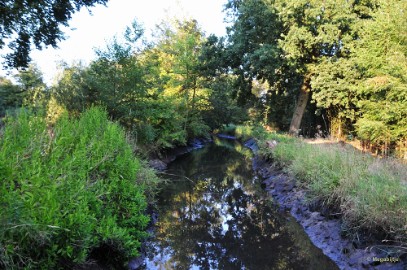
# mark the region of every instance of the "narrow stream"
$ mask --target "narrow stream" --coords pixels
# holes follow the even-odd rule
[[[235,141],[229,140],[215,140],[215,142],[176,159],[169,167],[166,173],[169,180],[168,185],[164,187],[158,202],[159,216],[154,235],[147,245],[147,256],[144,269],[302,269],[338,269],[334,263],[312,244],[303,230],[290,216],[278,210],[271,198],[260,187],[261,182],[252,170],[251,151]]]

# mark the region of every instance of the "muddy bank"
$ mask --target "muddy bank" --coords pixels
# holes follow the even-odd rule
[[[167,169],[167,165],[171,162],[175,160],[179,156],[185,154],[197,149],[204,147],[207,143],[212,142],[212,137],[208,138],[196,138],[188,142],[186,146],[182,146],[164,150],[158,153],[155,153],[150,157],[149,162],[150,167],[154,168],[158,171],[163,171]]]
[[[320,211],[316,211],[315,207],[311,207],[305,200],[306,191],[297,185],[295,180],[290,177],[274,166],[271,162],[267,162],[256,156],[253,160],[253,167],[263,178],[262,186],[269,193],[280,207],[281,211],[287,211],[301,224],[305,231],[309,236],[312,242],[337,264],[340,269],[375,269],[379,270],[390,269],[400,270],[407,269],[407,260],[406,256],[399,258],[392,255],[380,248],[383,244],[379,242],[375,245],[367,245],[359,241],[354,241],[347,239],[341,235],[342,227],[340,217],[320,208]],[[253,145],[252,141],[249,145]]]
[[[235,136],[224,134],[213,134],[206,138],[195,138],[189,141],[186,146],[182,146],[164,150],[158,153],[152,154],[149,159],[149,166],[159,171],[163,171],[167,169],[167,165],[171,162],[174,161],[177,157],[203,147],[208,143],[213,142],[213,138],[216,137],[224,139],[237,140]],[[258,150],[254,140],[249,140],[246,146],[253,150],[252,146],[256,148],[254,152]]]

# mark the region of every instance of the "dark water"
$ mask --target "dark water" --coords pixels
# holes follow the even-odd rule
[[[163,190],[159,203],[159,218],[153,239],[147,245],[146,269],[296,269],[338,269],[320,250],[313,246],[299,225],[284,213],[279,212],[272,200],[260,187],[261,181],[253,173],[251,165],[251,151],[236,142],[232,141],[219,140],[212,144],[180,157],[170,165],[166,173],[170,182]]]

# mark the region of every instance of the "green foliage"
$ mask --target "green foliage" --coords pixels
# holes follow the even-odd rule
[[[187,135],[184,129],[184,117],[177,111],[178,107],[173,99],[160,99],[147,101],[144,108],[139,113],[136,118],[141,120],[133,130],[133,131],[142,136],[147,136],[142,139],[141,138],[137,140],[140,144],[146,144],[155,149],[168,148],[178,144],[185,144],[186,142]]]
[[[380,121],[372,121],[364,118],[360,118],[356,124],[357,129],[358,133],[357,133],[359,138],[373,143],[376,144],[381,144],[383,143],[392,141],[391,135],[389,131],[384,123]]]
[[[234,123],[238,124],[244,122],[248,120],[247,111],[249,106],[239,106],[238,101],[233,97],[234,87],[233,89],[234,79],[232,76],[217,75],[216,77],[210,79],[205,83],[205,87],[211,90],[207,102],[209,103],[205,110],[201,113],[204,121],[212,130],[218,128],[227,123]]]
[[[124,131],[118,125],[108,121],[106,112],[97,108],[90,108],[77,120],[71,119],[66,115],[59,119],[53,128],[47,128],[45,120],[24,110],[20,111],[17,117],[7,117],[6,124],[0,143],[0,202],[1,206],[0,221],[0,267],[10,269],[31,268],[54,269],[64,267],[59,264],[66,260],[78,263],[84,262],[92,249],[107,243],[124,254],[125,258],[136,255],[148,220],[144,213],[146,206],[144,190],[149,184],[148,180],[149,176],[142,167],[141,163],[133,156],[132,149],[126,141]]]
[[[7,110],[21,106],[23,102],[24,96],[22,92],[17,85],[13,84],[9,79],[2,77],[0,77],[0,116],[4,116]]]
[[[0,33],[0,49],[3,49],[6,44],[13,51],[5,57],[6,62],[5,66],[12,68],[27,67],[30,61],[29,54],[33,45],[38,49],[49,46],[57,47],[57,42],[64,39],[64,35],[59,26],[68,26],[68,22],[71,18],[73,13],[80,10],[83,6],[88,8],[98,4],[106,4],[107,0],[82,0],[58,1],[52,0],[38,1],[34,0],[22,1],[8,1],[2,1],[0,16],[0,27],[2,30]]]
[[[298,140],[290,136],[280,134],[276,133],[268,133],[258,141],[259,149],[259,155],[260,155],[268,159],[274,159],[279,163],[277,164],[283,168],[291,164],[292,160],[294,160],[296,155],[296,150],[298,146]],[[266,142],[272,140],[276,141],[280,146],[276,148],[271,148]]]
[[[263,139],[265,135],[266,134],[264,129],[262,126],[258,126],[242,125],[226,124],[228,125],[224,125],[220,131],[223,134],[231,135],[236,136],[236,138],[244,142],[245,141],[252,138],[259,140]]]
[[[319,108],[325,108],[335,115],[333,116],[342,119],[348,119],[351,121],[355,121],[359,113],[357,106],[358,101],[357,88],[358,78],[360,74],[355,68],[354,63],[348,59],[342,58],[324,58],[319,65],[319,72],[312,78],[313,99]]]
[[[226,5],[226,10],[233,22],[232,26],[228,28],[228,45],[225,50],[225,64],[230,67],[232,72],[238,77],[234,86],[236,91],[235,95],[238,99],[240,104],[250,103],[254,96],[252,93],[252,81],[255,80],[261,81],[268,80],[271,85],[278,84],[286,78],[281,78],[284,61],[281,57],[282,52],[278,47],[278,39],[281,33],[281,24],[274,8],[267,5],[266,1],[238,1],[230,0]]]
[[[380,7],[376,12],[372,13],[372,19],[362,24],[361,39],[355,49],[355,53],[354,60],[361,75],[358,87],[359,100],[358,105],[362,114],[362,118],[357,121],[357,130],[363,139],[368,139],[374,144],[382,145],[386,142],[402,142],[406,140],[407,128],[407,67],[405,64],[407,60],[407,37],[404,29],[407,27],[406,14],[407,5],[405,1],[399,1],[395,0],[390,2],[386,1],[379,1]],[[379,128],[382,131],[378,133]]]
[[[162,94],[173,98],[172,102],[177,105],[180,115],[183,119],[184,131],[188,138],[203,135],[209,130],[206,124],[202,121],[201,112],[206,110],[209,91],[205,88],[200,70],[199,59],[203,41],[203,34],[196,20],[176,20],[168,24],[164,22],[157,28],[161,33],[158,39],[154,53],[159,60],[160,68],[157,80],[162,83],[163,90]]]
[[[3,116],[7,110],[17,109],[22,106],[28,107],[35,110],[43,110],[45,109],[48,97],[46,85],[44,84],[41,72],[36,65],[31,65],[25,70],[20,70],[15,76],[17,83],[16,84],[5,78],[0,78],[0,116]]]
[[[319,64],[318,72],[312,81],[313,96],[318,106],[330,110],[332,116],[342,122],[357,123],[349,129],[356,129],[358,136],[362,139],[368,141],[373,145],[382,146],[399,141],[405,140],[407,122],[406,107],[406,73],[405,64],[407,39],[403,30],[406,26],[405,13],[405,2],[396,0],[394,1],[382,1],[368,2],[372,5],[366,4],[368,15],[356,16],[350,26],[353,32],[357,35],[357,39],[344,39],[344,48],[347,53],[347,58],[325,57]],[[361,10],[354,7],[354,11]]]
[[[137,47],[143,32],[137,23],[133,23],[133,29],[127,28],[125,36],[127,43],[121,43],[115,38],[106,48],[97,51],[98,58],[87,67],[77,66],[65,67],[57,85],[53,89],[54,95],[58,102],[64,105],[72,115],[76,115],[93,105],[101,105],[105,107],[110,117],[120,122],[135,138],[138,146],[148,146],[148,151],[153,151],[181,144],[185,144],[188,138],[206,135],[209,131],[208,125],[203,120],[203,112],[208,111],[208,97],[210,93],[209,89],[205,88],[199,72],[198,58],[203,35],[195,21],[177,21],[172,25],[163,25],[156,45],[143,48]]]
[[[233,71],[238,77],[237,84],[239,91],[238,96],[247,100],[256,89],[255,84],[267,82],[266,86],[257,95],[257,101],[253,103],[261,119],[257,119],[280,129],[287,130],[291,123],[293,130],[299,130],[302,117],[305,111],[310,123],[304,123],[312,126],[316,117],[313,110],[306,111],[305,106],[308,102],[308,96],[304,96],[303,101],[297,101],[298,91],[303,88],[307,93],[310,89],[309,84],[311,77],[318,73],[317,64],[321,57],[343,56],[342,48],[338,44],[342,43],[340,32],[344,38],[348,30],[346,25],[350,23],[342,5],[337,5],[332,1],[321,3],[317,1],[294,1],[290,2],[284,1],[229,1],[227,6],[231,12],[234,20],[233,24],[229,29],[229,43],[227,54],[230,59],[229,64]],[[325,18],[325,13],[331,14],[330,18]],[[297,105],[300,109],[293,113]]]
[[[218,48],[215,52],[224,50],[222,62],[237,76],[236,85],[240,96],[247,100],[254,93],[256,82],[267,81],[268,86],[258,93],[257,100],[251,103],[253,115],[271,126],[282,129],[287,129],[290,115],[296,109],[289,128],[298,131],[303,109],[300,105],[306,103],[299,98],[308,99],[305,94],[296,97],[300,88],[306,90],[314,104],[309,104],[304,117],[309,123],[303,123],[301,129],[318,124],[330,128],[331,135],[342,138],[347,134],[357,134],[372,145],[383,148],[398,144],[402,146],[406,139],[407,128],[406,101],[406,38],[405,1],[396,0],[388,1],[374,0],[350,2],[344,1],[241,1],[229,0],[226,7],[232,23],[228,30],[228,43],[226,47],[219,46],[214,39],[211,48]],[[325,119],[317,120],[321,114]]]
[[[199,57],[198,70],[203,80],[203,86],[208,89],[210,89],[207,99],[207,109],[201,112],[204,122],[213,130],[222,127],[222,125],[229,123],[241,123],[248,120],[247,113],[249,106],[240,104],[236,98],[236,83],[238,82],[239,78],[228,73],[228,68],[227,66],[230,59],[230,56],[227,50],[225,38],[219,38],[211,34],[205,41],[202,46]]]
[[[43,80],[43,75],[39,68],[36,65],[32,64],[25,70],[20,70],[16,76],[17,82],[19,87],[24,94],[23,104],[24,106],[34,110],[44,110],[46,106],[47,101],[49,98],[49,93],[47,88]]]
[[[63,66],[63,70],[59,76],[57,85],[52,88],[52,95],[55,100],[60,104],[64,106],[71,114],[76,115],[86,110],[87,107],[91,104],[92,100],[97,102],[97,97],[96,93],[92,93],[86,83],[84,79],[86,75],[86,68],[79,64],[74,66],[68,67],[67,65]]]
[[[236,125],[231,123],[227,124],[224,124],[219,130],[220,133],[223,134],[233,136],[235,135],[236,127]]]
[[[240,126],[236,126],[235,133],[236,137],[242,140],[243,141],[245,141],[253,137],[254,135],[254,133],[255,127],[247,126],[238,125]]]
[[[316,201],[331,208],[340,209],[343,219],[349,230],[354,231],[362,229],[367,229],[373,232],[378,232],[382,231],[401,241],[406,241],[407,203],[407,188],[404,181],[407,174],[407,167],[399,162],[389,159],[379,159],[359,152],[351,147],[345,147],[338,144],[315,145],[305,143],[300,140],[287,136],[270,133],[263,141],[259,143],[260,149],[259,153],[271,158],[288,172],[302,182],[309,190],[308,195],[311,201]],[[271,149],[267,144],[266,140],[277,140],[277,145]]]

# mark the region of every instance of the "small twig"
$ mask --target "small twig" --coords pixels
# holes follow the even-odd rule
[[[27,226],[27,227],[31,226],[35,227],[33,226],[45,226],[52,229],[59,229],[67,231],[71,231],[68,229],[59,227],[59,226],[52,225],[36,224],[20,224],[7,228],[4,229],[6,230],[10,230],[15,229],[19,227],[22,227]]]
[[[186,176],[173,174],[162,172],[157,172],[160,174],[168,175],[170,176],[181,177],[185,178],[193,183],[195,183],[194,181],[187,177]]]
[[[386,240],[382,240],[382,242],[391,242],[399,244],[401,244],[401,246],[406,245],[407,245],[407,243],[405,243],[401,241],[396,240],[392,240],[384,239]]]

